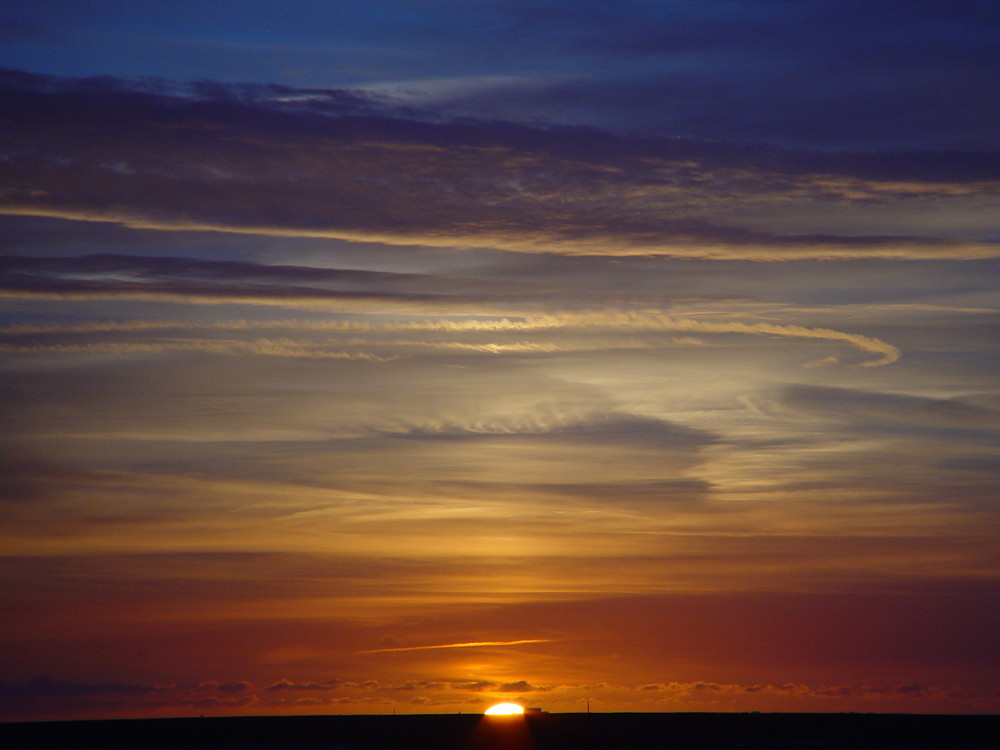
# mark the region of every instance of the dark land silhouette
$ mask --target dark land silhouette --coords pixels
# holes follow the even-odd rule
[[[540,714],[517,717],[485,717],[478,715],[450,715],[250,717],[0,723],[0,746],[12,750],[32,748],[127,750],[211,750],[244,748],[251,750],[559,750],[644,750],[658,748],[677,750],[765,750],[864,748],[881,750],[995,748],[1000,734],[1000,715],[945,716],[941,715],[845,714],[672,713]]]

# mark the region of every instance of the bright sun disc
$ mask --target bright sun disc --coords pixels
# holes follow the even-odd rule
[[[500,703],[491,707],[485,711],[485,715],[507,715],[524,714],[524,708],[518,704],[512,703]]]

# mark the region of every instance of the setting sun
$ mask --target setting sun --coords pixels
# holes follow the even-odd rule
[[[519,704],[506,702],[497,704],[491,707],[485,711],[485,715],[515,715],[524,713],[524,708]]]

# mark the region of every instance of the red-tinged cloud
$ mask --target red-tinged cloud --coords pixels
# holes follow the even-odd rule
[[[264,688],[266,692],[289,691],[333,690],[341,685],[341,681],[337,679],[333,679],[318,683],[297,683],[286,679],[282,679]]]
[[[534,692],[548,692],[554,689],[550,686],[538,686],[532,685],[525,680],[521,680],[514,682],[505,683],[495,688],[499,692],[519,693]]]
[[[482,680],[477,681],[459,682],[454,682],[450,684],[451,689],[456,690],[481,691],[496,689],[496,684],[490,681]]]
[[[452,697],[438,698],[433,698],[425,696],[416,696],[408,701],[409,704],[424,707],[454,705],[478,705],[483,703],[483,699],[477,698]]]
[[[176,708],[215,709],[231,710],[245,707],[256,703],[258,699],[256,695],[237,698],[217,698],[211,697],[192,699],[184,699],[170,700],[145,704],[139,704],[138,708],[165,708],[172,709]]]
[[[392,647],[365,651],[360,653],[380,653],[434,650],[443,649],[474,648],[510,646],[548,642],[552,639],[520,639],[509,641],[479,641],[403,647]]]
[[[225,682],[210,681],[199,684],[196,688],[208,691],[216,691],[228,694],[235,694],[244,693],[253,690],[254,686],[250,683],[245,681]]]
[[[427,680],[413,680],[388,686],[388,690],[399,691],[434,690],[439,690],[445,688],[447,683]]]

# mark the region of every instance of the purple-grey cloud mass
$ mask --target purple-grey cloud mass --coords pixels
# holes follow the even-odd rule
[[[140,91],[127,81],[60,81],[8,72],[5,96],[11,106],[3,133],[8,145],[0,174],[4,213],[116,222],[132,226],[356,239],[404,244],[483,246],[534,252],[764,259],[832,257],[994,257],[997,252],[991,225],[974,221],[983,200],[998,193],[996,153],[849,153],[841,155],[608,134],[597,131],[532,127],[497,121],[430,122],[366,112],[352,100],[329,111],[325,99],[289,106],[266,89],[200,86],[182,94]],[[964,235],[934,214],[957,210],[973,211],[972,222]],[[906,221],[915,212],[925,216],[917,232]],[[843,222],[843,212],[858,214],[859,228]]]

